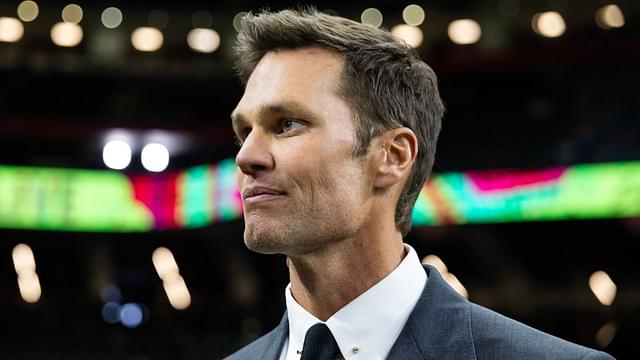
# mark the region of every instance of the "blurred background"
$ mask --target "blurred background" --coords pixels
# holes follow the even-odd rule
[[[251,254],[243,245],[241,211],[233,183],[235,147],[229,117],[243,91],[233,72],[232,48],[239,20],[247,11],[284,8],[299,4],[281,1],[99,1],[75,2],[1,1],[0,8],[0,359],[220,359],[275,326],[282,315],[288,274],[283,257]],[[425,2],[371,1],[324,1],[313,4],[320,10],[389,29],[413,46],[436,71],[447,108],[435,166],[436,175],[425,188],[415,215],[415,227],[406,239],[426,261],[439,267],[456,289],[471,300],[557,336],[625,358],[639,358],[640,274],[636,268],[640,249],[640,69],[640,5],[639,1],[563,0],[446,0]]]

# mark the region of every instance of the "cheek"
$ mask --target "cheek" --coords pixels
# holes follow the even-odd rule
[[[352,155],[354,144],[351,139],[334,139],[328,142],[325,138],[330,138],[336,134],[324,134],[324,136],[301,137],[289,139],[276,154],[276,166],[281,168],[276,170],[292,191],[299,192],[298,197],[313,207],[324,206],[328,203],[333,204],[349,201],[353,196],[360,195],[363,179],[361,165]]]

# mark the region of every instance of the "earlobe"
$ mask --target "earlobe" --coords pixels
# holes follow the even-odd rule
[[[409,176],[413,164],[416,158],[418,149],[416,134],[410,129],[403,127],[402,128],[392,129],[381,135],[381,150],[382,152],[378,166],[377,176],[375,182],[375,187],[381,189],[390,187],[402,181]]]

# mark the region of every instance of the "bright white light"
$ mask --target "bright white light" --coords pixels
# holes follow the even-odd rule
[[[608,306],[612,304],[615,298],[617,291],[617,287],[607,273],[603,271],[597,271],[592,274],[589,279],[589,285],[591,290],[601,304]]]
[[[423,264],[427,264],[432,266],[436,268],[440,274],[447,274],[448,272],[447,266],[444,263],[438,256],[434,255],[429,255],[425,257],[424,257],[422,261]]]
[[[241,29],[241,24],[242,18],[248,14],[247,12],[243,11],[241,11],[236,14],[233,19],[233,26],[234,28],[238,33]]]
[[[110,324],[115,324],[120,322],[120,305],[115,302],[107,302],[103,307],[101,313],[104,321]]]
[[[28,245],[22,243],[15,246],[12,251],[12,257],[14,265],[15,270],[18,275],[25,272],[34,273],[36,269],[35,259],[33,253],[31,249]]]
[[[619,28],[625,25],[625,20],[624,15],[622,11],[619,6],[614,4],[610,4],[602,7],[597,10],[595,18],[596,22],[598,26],[604,29]]]
[[[598,331],[595,337],[595,341],[599,348],[606,348],[613,340],[617,332],[618,326],[614,323],[609,322],[603,325]]]
[[[190,306],[191,300],[190,294],[187,287],[185,282],[181,275],[170,281],[165,281],[162,283],[170,303],[175,309],[180,310],[186,309]]]
[[[0,17],[0,42],[15,42],[19,41],[22,37],[24,33],[24,27],[22,23],[18,19],[11,17]]]
[[[422,44],[423,38],[423,34],[421,29],[417,27],[404,24],[393,26],[391,31],[393,35],[400,39],[404,41],[410,46],[414,48],[418,47]]]
[[[558,12],[552,11],[547,11],[549,12],[539,13],[534,15],[532,19],[532,27],[535,32],[540,35],[545,37],[552,38],[558,37],[564,34],[566,30],[566,25],[562,16]]]
[[[478,42],[481,36],[482,32],[480,25],[476,21],[472,19],[460,19],[451,22],[448,27],[448,35],[452,42],[462,45],[472,44]]]
[[[422,7],[416,4],[412,4],[405,7],[402,13],[402,17],[406,24],[410,25],[417,26],[421,25],[424,21],[425,17],[425,12]]]
[[[75,4],[69,4],[63,8],[62,14],[62,18],[64,22],[70,23],[77,24],[82,20],[83,16],[83,10],[79,5]]]
[[[163,34],[159,29],[151,27],[139,27],[132,33],[131,40],[133,47],[139,51],[150,52],[156,51],[162,47],[164,40]]]
[[[190,31],[187,38],[187,42],[190,47],[194,50],[198,52],[207,53],[211,53],[217,50],[220,44],[220,36],[214,29],[197,28]]]
[[[63,47],[73,47],[78,45],[82,41],[83,37],[83,33],[82,29],[79,25],[65,22],[61,22],[54,25],[51,30],[51,37],[53,42],[57,45]]]
[[[120,307],[119,318],[123,325],[129,328],[134,328],[140,325],[143,319],[143,315],[141,307],[137,304],[132,303],[128,303]]]
[[[171,281],[179,276],[179,269],[174,257],[171,251],[164,247],[160,247],[155,249],[152,255],[152,262],[157,272],[159,277],[164,281]]]
[[[451,287],[462,296],[466,298],[468,298],[468,292],[466,289],[458,279],[456,276],[451,273],[447,273],[444,277],[444,278]]]
[[[39,8],[37,4],[33,1],[26,0],[28,1],[22,1],[19,5],[17,9],[18,16],[21,20],[25,22],[29,22],[35,20],[38,16],[39,12]]]
[[[383,21],[383,15],[380,10],[379,10],[375,8],[366,8],[361,14],[361,21],[362,23],[371,25],[375,27],[379,27],[382,25]]]
[[[40,299],[41,295],[41,288],[38,276],[35,272],[22,271],[18,277],[18,284],[20,293],[23,300],[29,303],[35,303]]]
[[[121,25],[123,18],[122,11],[115,7],[109,7],[104,10],[101,15],[101,21],[104,26],[109,29],[114,29]]]
[[[112,169],[117,170],[121,170],[125,168],[130,164],[131,158],[131,149],[129,145],[125,141],[119,140],[112,140],[105,145],[103,149],[103,160],[106,166]]]
[[[164,145],[157,143],[151,143],[144,146],[141,153],[141,161],[144,168],[149,171],[154,172],[160,172],[164,170],[168,167],[170,157],[168,149]]]

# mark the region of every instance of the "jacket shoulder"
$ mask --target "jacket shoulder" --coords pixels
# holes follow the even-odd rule
[[[470,302],[471,310],[471,328],[474,345],[478,359],[499,359],[503,358],[524,359],[585,360],[610,360],[615,359],[608,354],[581,346],[540,331],[481,306]]]
[[[245,360],[254,359],[258,358],[259,354],[263,354],[272,344],[269,340],[270,336],[269,337],[270,333],[264,335],[225,358],[225,360]]]
[[[251,360],[268,358],[271,359],[277,359],[286,338],[288,326],[286,312],[279,325],[268,333],[262,336],[223,359],[228,360]]]

